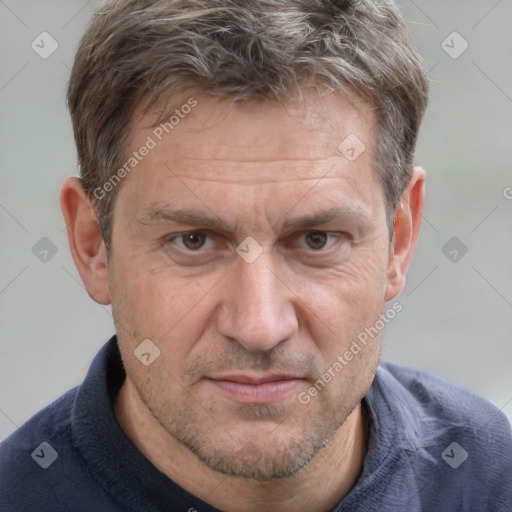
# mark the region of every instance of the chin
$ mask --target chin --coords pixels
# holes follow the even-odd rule
[[[205,422],[195,422],[189,417],[168,429],[168,433],[176,440],[190,450],[200,461],[213,470],[228,476],[255,480],[263,482],[290,477],[300,471],[322,450],[331,438],[335,435],[350,413],[339,414],[322,414],[308,410],[307,416],[295,420],[290,425],[290,416],[281,416],[281,422],[267,420],[277,410],[260,407],[255,409],[246,407],[242,411],[238,419],[221,425],[215,422],[209,430],[204,429]]]

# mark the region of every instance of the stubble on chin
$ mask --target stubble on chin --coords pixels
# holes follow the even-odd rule
[[[189,391],[182,390],[179,400],[165,400],[166,393],[158,392],[147,378],[134,385],[144,405],[168,436],[183,446],[209,468],[224,475],[263,482],[290,477],[306,466],[326,445],[335,435],[359,402],[355,400],[348,407],[330,402],[327,394],[318,401],[316,409],[297,403],[290,407],[283,404],[241,405],[225,408],[203,403]]]

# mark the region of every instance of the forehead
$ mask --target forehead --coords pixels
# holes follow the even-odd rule
[[[162,120],[154,111],[143,115],[140,109],[133,118],[128,145],[128,156],[146,146],[150,147],[126,181],[131,182],[123,193],[135,207],[146,208],[166,202],[174,202],[204,209],[210,204],[218,211],[228,210],[228,203],[237,204],[261,213],[286,208],[302,194],[313,187],[316,201],[310,195],[301,202],[306,206],[324,199],[332,203],[342,199],[348,207],[360,208],[365,201],[370,204],[380,186],[373,171],[374,145],[374,115],[371,107],[356,97],[346,97],[338,93],[314,90],[306,93],[299,99],[276,101],[256,101],[234,102],[194,93],[176,95],[172,100],[172,106]],[[265,208],[256,208],[256,202],[270,201]],[[243,196],[243,206],[238,200]]]
[[[173,149],[165,157],[201,160],[249,163],[254,162],[277,162],[282,160],[313,161],[319,162],[333,157],[342,158],[350,155],[342,153],[355,143],[358,153],[364,146],[366,158],[373,156],[375,120],[371,106],[355,96],[345,96],[333,91],[312,89],[305,92],[302,97],[277,100],[232,101],[194,93],[181,93],[171,97],[172,108],[166,107],[167,115],[159,116],[154,111],[142,116],[142,108],[135,112],[130,130],[129,147],[136,148],[149,133],[158,145]],[[298,177],[302,173],[298,167]]]

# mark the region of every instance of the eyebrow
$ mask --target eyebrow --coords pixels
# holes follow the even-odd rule
[[[163,206],[154,206],[146,209],[141,216],[137,218],[137,222],[143,225],[150,225],[162,222],[162,221],[195,226],[202,226],[209,229],[218,229],[226,231],[234,231],[233,226],[214,214],[210,215],[193,210],[182,209],[173,207],[169,205]]]
[[[222,219],[212,212],[212,215],[192,210],[178,208],[168,205],[163,206],[155,206],[147,208],[141,215],[137,217],[137,223],[144,225],[151,225],[163,222],[168,222],[193,226],[199,226],[205,229],[218,230],[233,233],[239,231],[239,223],[230,223]],[[272,227],[273,232],[280,231],[288,232],[328,223],[334,221],[353,221],[361,218],[368,219],[368,213],[362,208],[358,206],[344,205],[345,206],[336,207],[310,215],[304,215],[293,218],[285,218],[276,222]]]

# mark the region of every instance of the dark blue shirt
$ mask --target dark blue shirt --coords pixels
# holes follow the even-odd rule
[[[484,399],[442,379],[421,371],[389,363],[381,363],[371,387],[362,402],[370,433],[362,474],[350,492],[335,508],[336,512],[367,512],[512,511],[512,450],[511,427],[503,413]],[[211,512],[216,510],[187,492],[156,469],[134,446],[119,427],[113,412],[114,399],[125,376],[115,336],[101,350],[95,358],[83,383],[41,411],[0,444],[0,512],[57,512],[186,511]]]

